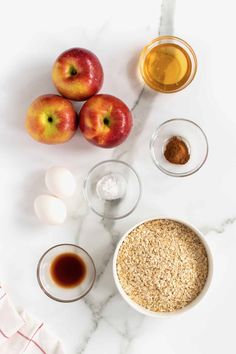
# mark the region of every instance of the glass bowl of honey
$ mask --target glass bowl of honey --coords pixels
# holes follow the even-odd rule
[[[156,91],[164,93],[173,93],[181,90],[188,86],[192,81],[196,73],[197,67],[197,61],[196,54],[188,43],[178,37],[170,36],[162,36],[153,40],[146,46],[142,50],[139,61],[139,68],[142,78],[149,87]]]
[[[38,263],[37,272],[37,278],[39,285],[46,295],[56,301],[67,303],[76,301],[84,297],[91,289],[95,280],[96,272],[94,263],[90,255],[82,248],[73,244],[59,244],[50,248],[43,254]]]
[[[153,161],[160,170],[166,174],[175,177],[183,177],[191,175],[199,170],[204,164],[208,155],[208,140],[203,130],[194,122],[190,120],[182,118],[178,118],[174,119],[171,119],[161,124],[154,132],[150,141],[150,150]]]

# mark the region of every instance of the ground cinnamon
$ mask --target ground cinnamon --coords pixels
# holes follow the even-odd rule
[[[186,144],[182,139],[176,136],[173,136],[167,143],[165,148],[164,155],[167,160],[171,163],[176,164],[183,164],[187,163],[190,157],[188,146]]]

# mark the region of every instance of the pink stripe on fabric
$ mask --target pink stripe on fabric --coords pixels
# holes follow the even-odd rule
[[[43,354],[47,354],[38,343],[34,340],[33,339],[33,338],[40,329],[42,328],[43,324],[43,322],[37,329],[33,335],[32,338],[30,338],[25,335],[19,331],[16,332],[24,338],[28,340],[29,342],[27,346],[27,348],[30,343],[31,342],[35,344],[41,351]]]
[[[26,339],[30,342],[34,343],[40,350],[43,354],[47,354],[37,342],[32,339],[29,338],[22,333],[18,331],[17,333],[22,336],[22,337]]]
[[[8,336],[4,334],[4,333],[0,328],[0,332],[2,335],[3,336],[8,339],[10,338]]]
[[[1,301],[6,295],[6,293],[4,293],[0,298]]]

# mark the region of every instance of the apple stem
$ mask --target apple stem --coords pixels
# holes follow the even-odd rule
[[[75,76],[77,73],[77,71],[75,67],[71,66],[70,69],[70,74],[71,76]]]
[[[109,118],[105,117],[103,120],[103,123],[107,126],[109,126],[110,122]]]
[[[48,122],[51,123],[53,122],[53,118],[52,117],[48,117]]]

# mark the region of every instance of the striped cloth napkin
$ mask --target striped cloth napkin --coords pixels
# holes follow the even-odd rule
[[[60,342],[50,334],[48,330],[43,323],[39,322],[24,312],[19,314],[6,293],[0,285],[0,354],[19,354],[23,353],[30,354],[64,354],[64,350],[63,350]]]

